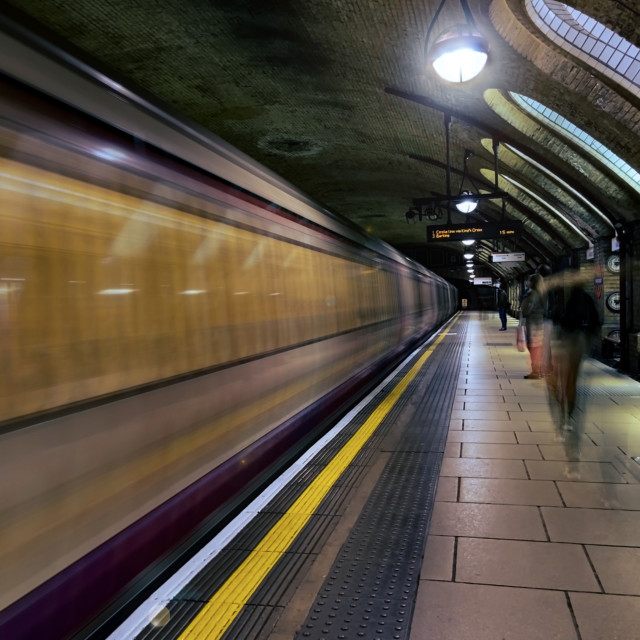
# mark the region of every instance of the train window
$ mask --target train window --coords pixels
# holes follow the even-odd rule
[[[327,336],[395,316],[400,302],[396,274],[349,258],[330,255],[214,219],[225,215],[224,205],[186,194],[168,183],[155,183],[144,177],[125,173],[121,192],[114,173],[107,187],[55,172],[55,164],[48,170],[0,157],[0,168],[12,187],[1,191],[3,211],[2,267],[12,285],[4,285],[0,319],[11,338],[5,350],[5,372],[0,380],[3,398],[0,420],[51,408],[248,357],[279,348]],[[142,196],[162,194],[162,204]],[[87,162],[83,175],[98,171]],[[187,213],[199,209],[211,218]],[[44,304],[49,311],[45,318],[41,312]]]

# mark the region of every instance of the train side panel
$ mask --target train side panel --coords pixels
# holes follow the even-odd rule
[[[134,568],[132,550],[170,550],[240,491],[237,486],[268,469],[284,451],[306,436],[313,423],[345,409],[361,383],[370,381],[453,313],[451,286],[417,265],[336,232],[334,218],[324,228],[279,205],[275,188],[270,201],[252,194],[250,184],[234,185],[90,120],[57,104],[38,110],[35,97],[21,104],[13,85],[3,93],[8,116],[0,124],[0,320],[6,340],[1,343],[4,366],[0,373],[0,466],[9,482],[0,483],[1,519],[9,525],[0,531],[0,606],[6,610],[0,625],[29,618],[55,590],[61,635],[72,630],[74,622],[64,620],[80,607],[73,594],[86,576],[96,587],[83,611],[88,615],[124,587]]]

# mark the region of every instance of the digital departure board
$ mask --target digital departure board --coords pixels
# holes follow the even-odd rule
[[[430,242],[440,242],[473,239],[501,238],[518,237],[522,229],[522,223],[518,221],[514,222],[493,222],[487,223],[477,222],[461,224],[427,225],[427,240]]]

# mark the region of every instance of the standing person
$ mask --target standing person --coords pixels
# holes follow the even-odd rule
[[[548,287],[546,279],[551,275],[552,271],[548,265],[543,264],[538,267],[537,271],[543,278],[543,293],[542,297],[543,301],[543,335],[542,358],[541,368],[543,375],[547,376],[552,374],[553,367],[551,345],[556,309],[558,302],[558,294],[554,286]]]
[[[509,308],[509,302],[507,294],[503,284],[502,283],[498,292],[498,298],[497,307],[501,324],[500,331],[507,331],[507,312]]]
[[[543,332],[543,322],[544,310],[542,285],[543,279],[541,275],[536,273],[530,276],[528,290],[522,301],[521,310],[522,317],[525,321],[527,347],[530,353],[531,365],[531,372],[523,377],[526,379],[539,379],[543,377],[542,366]]]

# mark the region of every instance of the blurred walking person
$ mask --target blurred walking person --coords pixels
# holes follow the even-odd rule
[[[526,329],[526,339],[531,361],[531,372],[523,377],[526,379],[539,379],[543,377],[542,364],[543,366],[543,325],[544,309],[542,285],[543,279],[540,274],[534,274],[530,276],[528,290],[522,301],[521,308],[521,313]]]
[[[556,428],[556,438],[563,441],[567,460],[565,474],[569,479],[578,478],[577,464],[580,456],[580,444],[583,428],[583,412],[577,407],[578,383],[581,367],[584,358],[590,351],[593,338],[598,334],[601,325],[601,321],[593,299],[581,286],[576,284],[572,286],[561,316],[553,344],[553,374],[548,380],[552,413]]]

